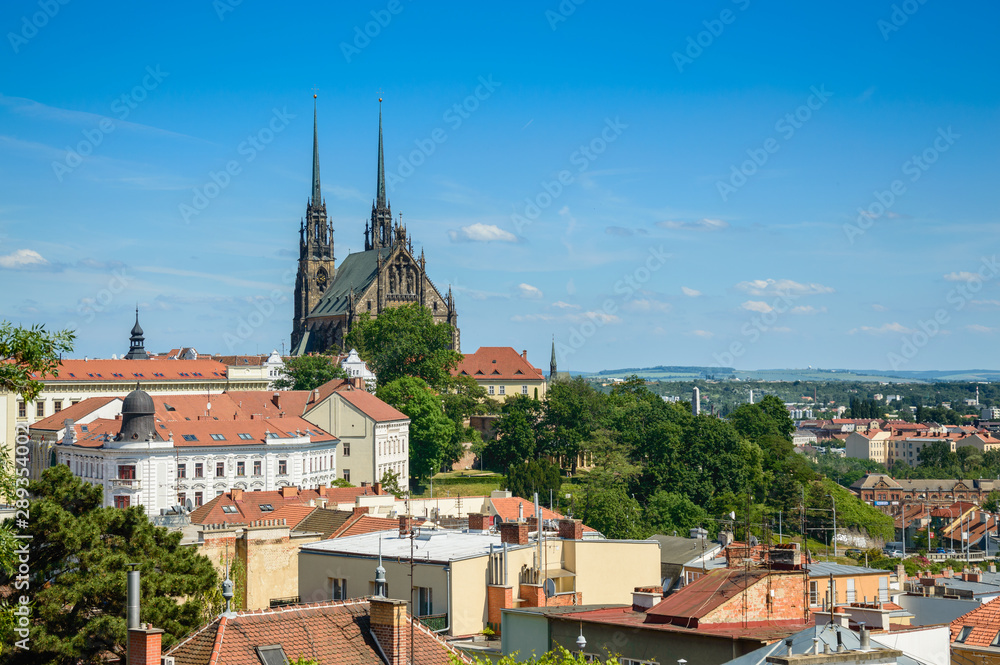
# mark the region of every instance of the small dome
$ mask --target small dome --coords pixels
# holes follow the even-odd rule
[[[136,322],[133,327],[131,331],[131,336],[141,336],[144,334],[143,330],[140,325],[137,318]]]
[[[149,394],[142,390],[137,388],[126,396],[123,402],[122,409],[123,416],[127,414],[144,415],[151,415],[155,413],[155,407],[152,399]]]

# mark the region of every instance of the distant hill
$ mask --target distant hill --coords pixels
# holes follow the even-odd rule
[[[1000,381],[1000,370],[975,369],[959,370],[897,371],[849,369],[779,369],[737,370],[730,368],[695,366],[657,366],[646,368],[629,368],[605,370],[597,372],[571,372],[589,378],[623,378],[634,374],[648,380],[671,381],[688,381],[702,379],[757,381],[844,381],[882,383],[928,383],[949,381],[982,382]]]

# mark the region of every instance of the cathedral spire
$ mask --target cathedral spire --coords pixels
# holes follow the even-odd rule
[[[317,104],[316,100],[317,96],[314,92],[314,132],[313,155],[312,186],[312,201],[313,205],[320,205],[322,201],[321,197],[320,182],[320,171],[318,149],[317,112]]]
[[[378,208],[386,208],[386,203],[385,180],[383,151],[382,126],[382,112],[381,107],[382,99],[380,96],[379,101],[379,119],[378,142],[378,164],[377,187],[377,200],[376,204]]]
[[[550,365],[550,382],[554,379],[557,372],[557,364],[555,344],[553,334],[552,343],[552,347]]]

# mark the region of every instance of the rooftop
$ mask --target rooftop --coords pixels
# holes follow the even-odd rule
[[[421,530],[413,541],[414,562],[424,561],[441,563],[487,555],[492,547],[502,547],[501,536],[487,532],[467,532],[441,529],[437,530]],[[378,557],[380,550],[383,557],[389,559],[395,558],[409,560],[411,551],[410,537],[401,537],[398,529],[374,532],[322,541],[303,546],[301,552],[332,553]],[[508,548],[535,547],[531,544],[522,546],[508,544]]]

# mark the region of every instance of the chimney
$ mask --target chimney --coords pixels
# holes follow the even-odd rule
[[[364,379],[361,377],[355,377],[351,380],[352,384],[355,388],[364,390],[365,388]]]
[[[355,506],[352,511],[352,514],[356,516],[359,515],[368,514],[370,510],[368,506]]]
[[[382,489],[382,484],[379,482],[373,482],[372,487],[374,494],[379,495],[383,494]]]
[[[318,388],[317,388],[313,390],[312,402],[313,400],[314,402],[319,400],[319,392]]]
[[[275,391],[272,396],[271,400],[275,407],[280,408],[280,392],[276,391]]]
[[[323,485],[317,487],[317,492],[320,496],[325,497],[327,494],[327,486]]]
[[[294,486],[284,486],[280,488],[282,498],[287,498],[296,497],[298,494],[298,488]]]
[[[569,519],[563,519],[558,521],[558,534],[559,538],[567,540],[582,540],[583,536],[583,526],[581,520]]]
[[[127,665],[161,665],[161,642],[163,630],[150,627],[144,623],[137,627],[128,629],[127,660]]]
[[[241,501],[243,498],[243,489],[237,489],[231,489],[231,497],[233,501]]]
[[[407,665],[409,658],[409,632],[406,619],[406,601],[400,600],[372,597],[370,601],[370,626],[372,633],[386,657],[389,665]]]
[[[516,545],[526,545],[529,541],[529,528],[526,522],[506,522],[500,524],[500,528],[501,542]]]
[[[526,350],[522,350],[521,356],[523,360],[527,361],[527,352]]]
[[[470,531],[487,531],[489,528],[489,519],[488,515],[477,513],[470,513],[468,517],[469,523],[468,527]]]
[[[413,532],[414,528],[413,526],[414,518],[408,515],[399,515],[399,536],[406,536]]]

